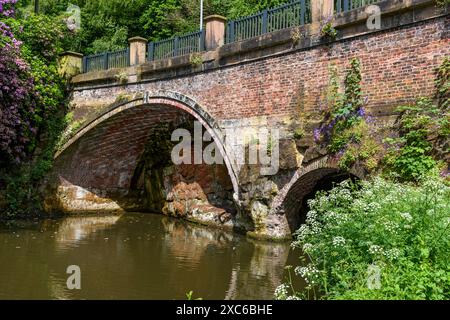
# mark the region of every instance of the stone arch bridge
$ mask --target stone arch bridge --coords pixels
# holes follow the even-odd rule
[[[214,46],[200,54],[202,63],[194,64],[190,55],[163,60],[147,62],[140,57],[139,46],[130,49],[136,53],[131,67],[78,74],[72,78],[72,122],[56,155],[56,162],[48,184],[45,206],[48,211],[80,212],[125,210],[158,212],[205,224],[243,230],[253,237],[276,239],[288,238],[301,222],[301,211],[307,199],[314,191],[332,181],[338,181],[351,176],[364,177],[364,171],[355,167],[348,173],[339,169],[334,158],[314,146],[313,131],[320,121],[319,110],[325,105],[330,63],[336,65],[342,77],[351,58],[359,57],[362,67],[362,89],[367,98],[367,109],[380,125],[391,125],[395,107],[409,103],[421,96],[432,96],[434,91],[434,70],[450,52],[449,39],[449,17],[446,10],[437,8],[432,1],[380,1],[382,29],[370,30],[366,27],[367,13],[361,8],[334,16],[333,23],[340,34],[336,40],[324,40],[320,35],[320,22],[275,32],[247,40]],[[171,134],[176,127],[192,131],[195,120],[201,123],[204,131],[210,134],[224,160],[223,164],[173,164],[170,158]],[[261,128],[279,131],[279,170],[273,175],[261,175],[260,166],[240,165],[236,152]],[[233,140],[233,144],[224,144],[224,138]]]

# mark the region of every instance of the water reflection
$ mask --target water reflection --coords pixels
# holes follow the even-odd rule
[[[58,248],[62,250],[77,246],[77,244],[86,239],[94,233],[112,226],[120,219],[121,215],[115,215],[113,216],[87,217],[72,217],[66,218],[58,225],[58,229],[56,233],[56,243]]]
[[[298,254],[290,252],[289,244],[275,244],[251,241],[239,235],[194,225],[162,216],[141,214],[86,217],[72,217],[56,221],[46,221],[34,224],[0,228],[0,299],[185,299],[185,293],[193,290],[195,295],[208,299],[271,299],[275,288],[284,280],[284,265],[297,262]],[[70,265],[79,265],[82,273],[82,290],[69,292],[66,287],[66,268]]]

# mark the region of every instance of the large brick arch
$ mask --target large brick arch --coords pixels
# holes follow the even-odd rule
[[[193,119],[199,121],[210,134],[223,158],[231,180],[236,201],[239,197],[239,189],[236,171],[224,145],[223,134],[216,121],[208,112],[192,99],[179,93],[168,91],[158,91],[154,92],[146,92],[143,97],[107,108],[104,112],[84,124],[79,130],[55,155],[59,176],[66,181],[65,176],[70,176],[76,183],[81,181],[88,170],[82,169],[79,173],[75,167],[90,164],[105,157],[110,153],[113,159],[103,160],[106,164],[109,160],[111,164],[115,161],[121,161],[127,164],[130,173],[138,158],[138,154],[142,151],[147,136],[146,131],[155,123],[168,120],[172,117],[187,115]],[[118,183],[111,183],[110,179],[106,179],[93,189],[107,188]],[[118,155],[117,149],[123,147],[123,153],[129,157],[123,160],[114,157]],[[126,132],[135,142],[130,141],[129,145],[125,149],[126,141],[121,137]],[[115,143],[123,145],[116,148]],[[130,153],[137,153],[131,158]],[[128,174],[127,182],[132,175]],[[110,138],[105,138],[108,133]]]

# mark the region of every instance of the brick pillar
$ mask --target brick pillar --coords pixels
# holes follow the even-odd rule
[[[140,37],[133,37],[128,40],[129,44],[130,60],[130,65],[132,66],[142,64],[146,62],[147,43],[148,43],[147,39]]]
[[[227,19],[224,17],[217,15],[213,15],[205,18],[206,27],[205,28],[205,42],[206,50],[209,51],[214,50],[219,47],[224,45],[225,41],[225,27]]]
[[[316,23],[329,18],[330,17],[334,15],[334,1],[330,0],[313,0],[315,1],[311,1],[312,9],[311,7],[312,19],[312,23]]]
[[[74,76],[83,72],[83,68],[82,63],[83,59],[83,55],[75,52],[68,51],[61,54],[59,58],[59,62],[58,71],[60,75],[69,78]]]

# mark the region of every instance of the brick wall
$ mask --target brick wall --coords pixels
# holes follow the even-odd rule
[[[115,97],[122,92],[135,93],[145,89],[150,91],[163,90],[179,92],[193,98],[217,120],[246,118],[257,116],[301,115],[307,112],[316,111],[324,101],[324,95],[328,79],[328,66],[332,63],[338,66],[342,77],[350,59],[357,57],[362,61],[363,90],[368,99],[369,107],[375,115],[384,115],[389,113],[393,107],[412,101],[419,96],[430,96],[433,92],[434,69],[442,62],[444,56],[450,55],[449,28],[449,15],[393,29],[374,33],[290,53],[225,67],[202,73],[172,79],[156,81],[123,87],[112,87],[74,93],[74,103],[80,106],[87,105],[94,99],[101,99],[106,102],[112,102]]]

